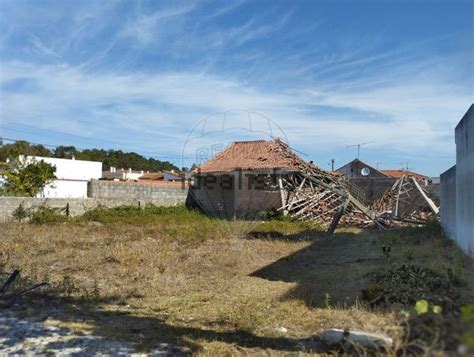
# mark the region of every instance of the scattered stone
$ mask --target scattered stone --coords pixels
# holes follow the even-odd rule
[[[359,331],[350,331],[339,329],[329,329],[323,331],[319,334],[310,338],[299,341],[299,344],[304,350],[317,353],[324,353],[339,347],[349,347],[353,346],[362,347],[369,350],[388,350],[393,344],[393,339],[384,335]]]
[[[339,329],[330,329],[322,332],[319,336],[320,338],[326,345],[331,346],[338,345],[347,342],[367,348],[376,349],[386,349],[392,346],[393,342],[392,338],[379,334],[371,333],[360,331],[351,331]]]

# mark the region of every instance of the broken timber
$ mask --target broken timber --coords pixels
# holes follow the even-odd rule
[[[351,225],[365,227],[375,224],[379,229],[384,229],[394,223],[423,224],[425,220],[420,210],[427,206],[435,215],[439,214],[439,209],[423,190],[415,178],[404,176],[397,180],[391,188],[373,205],[369,207],[365,204],[364,200],[351,183],[342,177],[323,171],[316,167],[305,163],[299,171],[279,179],[280,190],[284,189],[287,193],[285,201],[282,193],[282,205],[279,209],[286,215],[299,219],[310,220],[322,225],[328,225],[327,233],[332,234],[340,222]]]
[[[288,193],[286,201],[282,201],[282,205],[279,209],[289,216],[300,219],[306,219],[324,225],[330,222],[328,229],[328,233],[332,234],[343,217],[346,213],[346,219],[352,222],[371,221],[375,220],[376,216],[375,212],[366,206],[350,193],[343,178],[321,170],[313,165],[304,163],[300,168],[301,170],[279,179],[280,191],[282,188]]]

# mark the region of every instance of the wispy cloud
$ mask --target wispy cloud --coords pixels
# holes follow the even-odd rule
[[[305,12],[278,8],[244,12],[255,3],[249,2],[226,4],[207,2],[172,4],[125,3],[118,1],[105,4],[92,2],[71,6],[61,3],[47,11],[37,4],[20,8],[13,2],[7,4],[14,17],[25,16],[23,25],[5,17],[0,28],[6,30],[0,37],[0,130],[24,130],[52,137],[59,143],[63,135],[96,143],[107,142],[123,143],[123,148],[152,152],[179,153],[185,133],[197,122],[212,113],[238,108],[265,114],[281,126],[293,146],[312,155],[335,153],[351,143],[375,140],[373,147],[379,155],[394,157],[412,157],[414,152],[422,152],[426,168],[438,157],[446,158],[453,150],[452,138],[448,134],[473,99],[471,84],[465,75],[472,75],[473,60],[468,48],[462,47],[447,52],[432,50],[441,38],[405,41],[395,46],[387,46],[385,35],[368,33],[357,36],[349,31],[333,34],[334,21],[326,20],[319,12],[309,21],[300,20]]]

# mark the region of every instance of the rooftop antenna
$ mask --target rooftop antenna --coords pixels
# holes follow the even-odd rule
[[[408,161],[404,162],[400,162],[400,163],[402,167],[402,169],[400,170],[405,171],[409,171],[414,169],[410,167],[409,166]]]
[[[376,162],[376,169],[378,170],[383,163],[384,162]]]
[[[357,159],[361,158],[360,157],[360,147],[371,143],[373,143],[376,141],[369,141],[371,142],[357,143],[359,144],[350,145],[346,146],[347,149],[353,147],[357,147]]]

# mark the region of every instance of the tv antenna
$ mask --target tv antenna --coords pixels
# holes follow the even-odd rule
[[[357,147],[357,159],[361,158],[360,157],[360,147],[368,144],[374,143],[376,141],[369,141],[371,142],[357,143],[359,144],[350,145],[346,146],[347,149],[353,147]]]
[[[400,162],[402,169],[400,170],[405,171],[409,171],[414,169],[411,167],[409,167],[409,165],[408,161],[404,162]]]

